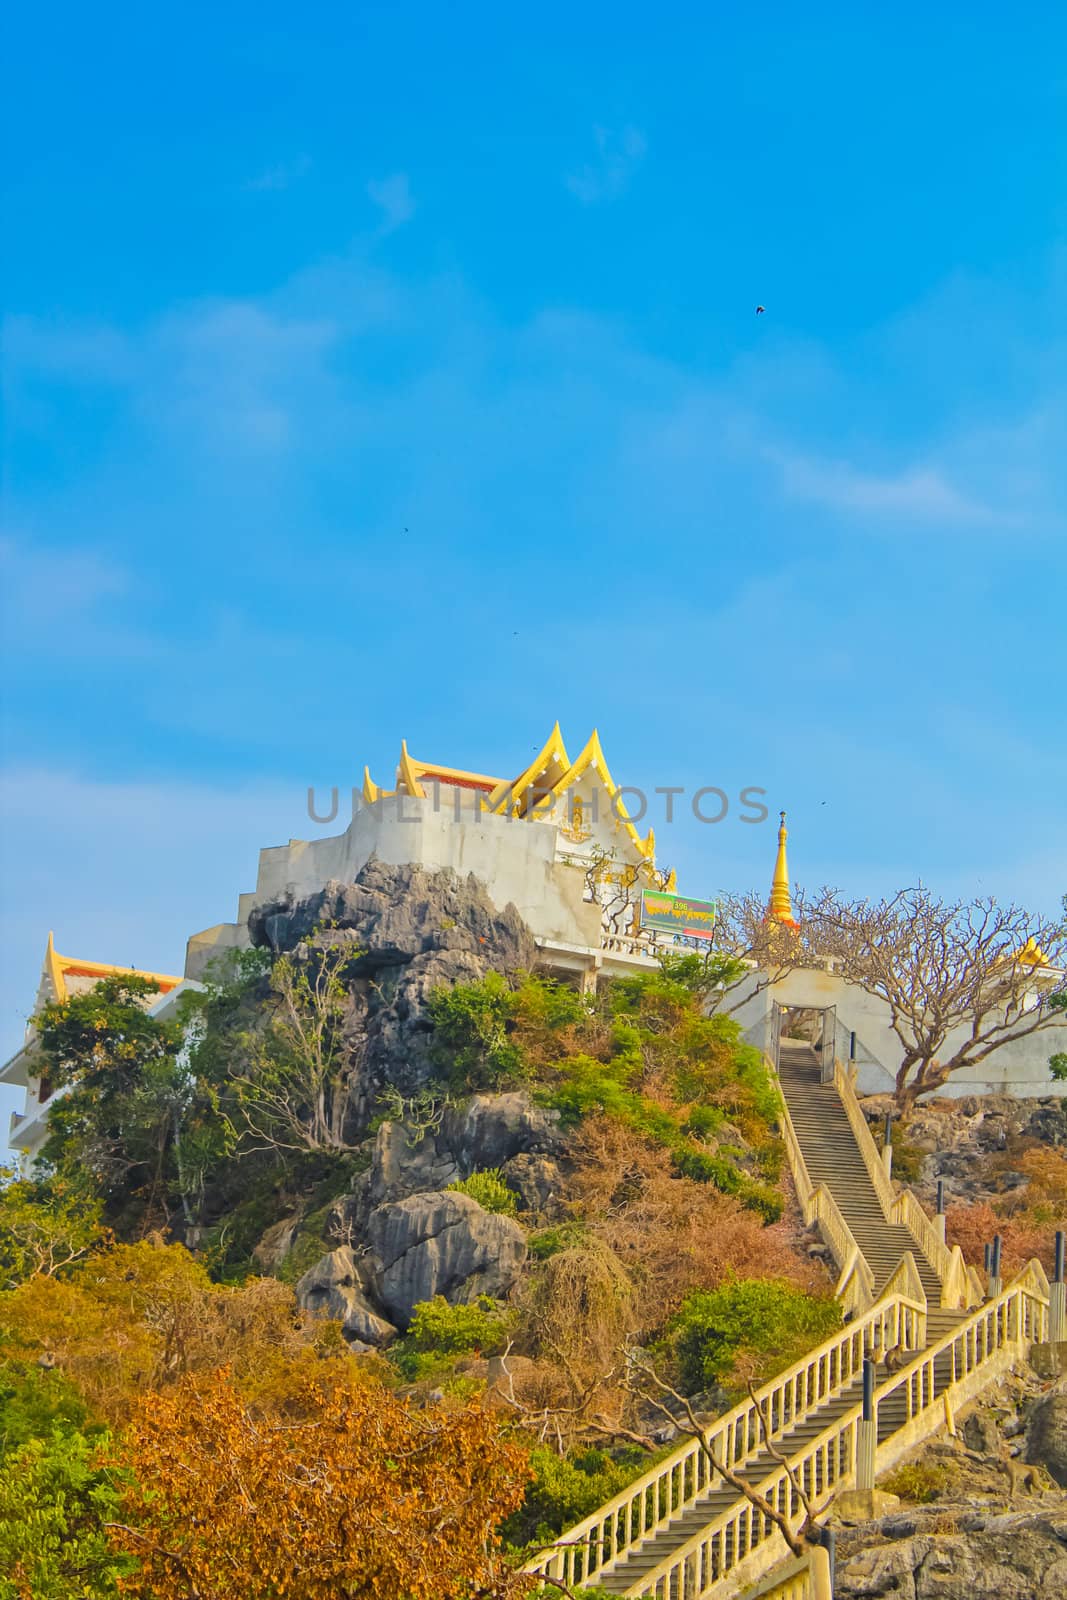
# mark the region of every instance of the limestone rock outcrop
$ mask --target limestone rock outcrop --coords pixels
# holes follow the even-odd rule
[[[345,1043],[354,1056],[353,1119],[369,1118],[381,1089],[390,1085],[408,1096],[425,1085],[431,1073],[426,998],[438,986],[475,981],[490,971],[511,972],[530,968],[536,955],[532,937],[514,906],[497,909],[479,880],[413,865],[391,866],[372,858],[360,870],[352,883],[331,882],[314,895],[298,900],[286,896],[253,909],[248,923],[252,943],[279,953],[304,945],[348,943],[355,954],[351,975],[351,1003],[345,1026]]]
[[[1067,1595],[1067,1517],[1061,1512],[963,1513],[952,1527],[943,1510],[897,1513],[863,1529],[839,1534],[835,1589],[836,1600],[968,1600],[1033,1600],[1037,1596]]]
[[[1037,1402],[1030,1415],[1027,1437],[1027,1460],[1045,1467],[1054,1481],[1062,1487],[1067,1488],[1067,1382],[1060,1382],[1049,1394]]]
[[[466,1194],[430,1192],[378,1207],[371,1215],[368,1230],[371,1247],[378,1264],[374,1282],[377,1299],[401,1327],[408,1325],[414,1305],[440,1294],[453,1303],[468,1302],[483,1294],[496,1298],[505,1297],[516,1282],[527,1255],[524,1231],[508,1217],[487,1212]]]
[[[508,1187],[516,1194],[519,1210],[536,1216],[551,1217],[561,1210],[560,1199],[564,1186],[563,1175],[559,1166],[551,1157],[532,1153],[517,1153],[501,1166],[501,1174]]]
[[[396,1338],[397,1328],[378,1313],[365,1291],[367,1286],[364,1273],[351,1247],[343,1246],[325,1255],[297,1282],[295,1291],[299,1305],[313,1315],[340,1320],[346,1340],[368,1347],[382,1347]]]

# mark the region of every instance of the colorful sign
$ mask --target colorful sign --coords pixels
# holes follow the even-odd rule
[[[641,926],[671,933],[693,939],[710,940],[713,936],[716,913],[715,902],[693,899],[663,892],[645,889],[642,893],[641,910]]]

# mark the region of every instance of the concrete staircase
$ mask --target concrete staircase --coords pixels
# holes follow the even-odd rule
[[[840,1343],[831,1338],[776,1381],[786,1389],[771,1390],[776,1452],[790,1461],[806,1491],[817,1504],[853,1473],[860,1449],[860,1359],[895,1339],[903,1345],[902,1370],[890,1375],[879,1362],[876,1396],[878,1471],[882,1471],[1018,1360],[1033,1341],[1048,1337],[1049,1282],[1036,1261],[993,1301],[971,1297],[968,1310],[942,1309],[942,1279],[916,1240],[937,1260],[945,1248],[921,1212],[906,1226],[890,1221],[864,1158],[875,1161],[856,1109],[833,1084],[822,1084],[817,1056],[811,1046],[786,1040],[781,1043],[779,1075],[797,1145],[814,1193],[824,1184],[873,1275],[876,1302],[838,1335],[857,1357],[842,1364]],[[772,1528],[739,1491],[706,1473],[693,1480],[691,1440],[526,1566],[525,1571],[567,1580],[577,1593],[588,1582],[613,1595],[678,1600],[739,1593],[782,1557],[769,1536]],[[799,1501],[782,1466],[751,1431],[742,1449],[731,1453],[740,1476],[793,1520],[799,1518]],[[906,1272],[887,1288],[906,1253],[911,1254],[927,1301],[924,1315],[918,1290],[899,1287],[913,1278]],[[733,1439],[734,1421],[720,1419],[713,1440]],[[955,1269],[947,1256],[940,1265],[950,1278]],[[815,1594],[802,1583],[789,1593]],[[946,1292],[959,1301],[957,1282]]]
[[[820,1083],[819,1061],[811,1045],[785,1040],[781,1041],[779,1076],[782,1089],[812,1183],[826,1183],[874,1275],[876,1293],[880,1293],[907,1250],[913,1253],[931,1311],[940,1307],[941,1287],[937,1273],[921,1255],[906,1227],[888,1223],[834,1085]]]
[[[821,1084],[818,1059],[811,1045],[781,1041],[780,1083],[813,1184],[826,1183],[874,1274],[877,1293],[881,1292],[907,1250],[913,1253],[928,1301],[928,1345],[934,1343],[961,1320],[962,1313],[938,1310],[941,1286],[936,1272],[920,1254],[907,1228],[888,1224],[834,1085]],[[739,1499],[736,1489],[724,1484],[699,1498],[654,1537],[629,1554],[613,1571],[596,1579],[608,1593],[623,1595],[635,1593],[642,1578]],[[776,1448],[790,1458],[802,1451],[838,1417],[843,1415],[860,1399],[861,1385],[858,1379],[776,1441]],[[904,1420],[904,1399],[892,1396],[879,1411],[879,1439],[893,1433]],[[774,1469],[774,1458],[764,1448],[747,1463],[741,1475],[754,1488]],[[818,1475],[811,1488],[820,1495],[827,1487]],[[944,1383],[951,1380],[950,1359],[945,1357]]]
[[[737,1489],[725,1484],[702,1495],[651,1539],[634,1549],[610,1572],[597,1575],[595,1582],[609,1593],[622,1596],[640,1592],[640,1581],[675,1551],[679,1550],[702,1528],[716,1519],[740,1498]],[[838,1417],[842,1416],[861,1399],[862,1379],[858,1378],[837,1396],[812,1412],[797,1427],[776,1438],[775,1448],[788,1458],[803,1450]],[[764,1448],[746,1464],[739,1474],[752,1488],[758,1486],[777,1463]],[[821,1492],[825,1486],[819,1479],[815,1492]]]

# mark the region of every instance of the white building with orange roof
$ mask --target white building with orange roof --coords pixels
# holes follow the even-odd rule
[[[134,976],[147,979],[156,985],[158,993],[146,997],[145,1005],[151,1014],[163,1014],[174,1006],[187,981],[179,976],[61,955],[55,949],[53,934],[49,932],[36,998],[23,1045],[0,1069],[0,1082],[25,1088],[24,1110],[12,1114],[8,1143],[18,1153],[24,1169],[32,1164],[46,1138],[49,1111],[64,1089],[53,1090],[41,1060],[36,1029],[32,1019],[50,1003],[59,1003],[86,992],[103,979],[112,976]]]

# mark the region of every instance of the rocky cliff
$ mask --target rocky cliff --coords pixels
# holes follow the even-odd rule
[[[382,1090],[390,1086],[409,1096],[423,1086],[431,1074],[426,998],[436,987],[474,981],[490,971],[513,972],[531,968],[535,954],[533,939],[513,905],[499,912],[474,876],[463,879],[450,871],[430,872],[416,865],[388,866],[372,858],[349,884],[329,882],[320,893],[298,901],[288,897],[255,908],[248,921],[252,944],[278,954],[305,946],[349,944],[358,955],[352,969],[351,1000],[344,1036],[353,1061],[351,1100],[354,1125],[371,1118]]]

